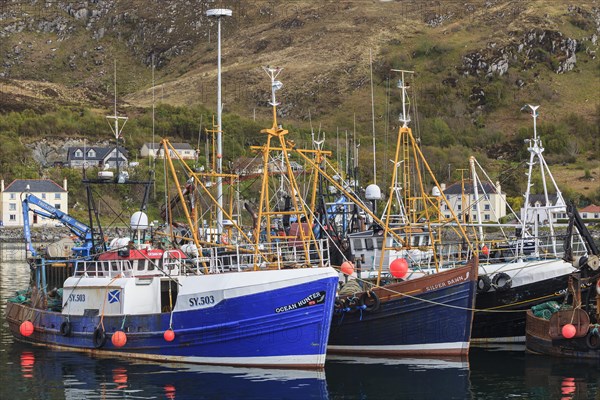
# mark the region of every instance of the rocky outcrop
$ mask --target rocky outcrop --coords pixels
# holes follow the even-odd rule
[[[501,76],[507,73],[510,66],[521,69],[526,69],[537,63],[542,63],[557,73],[564,73],[574,69],[577,61],[578,41],[564,36],[561,32],[549,30],[536,29],[528,32],[518,40],[501,47],[494,42],[489,44],[486,49],[470,53],[464,56],[462,65],[459,70],[464,76]]]

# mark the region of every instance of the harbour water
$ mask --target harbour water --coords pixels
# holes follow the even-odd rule
[[[472,348],[468,359],[435,360],[429,359],[396,359],[353,357],[329,357],[324,371],[299,371],[153,363],[111,358],[96,358],[83,354],[46,349],[16,342],[9,333],[3,317],[0,332],[0,399],[240,399],[508,399],[587,399],[600,400],[600,365],[526,354],[522,345],[515,345],[492,348]],[[3,314],[7,298],[13,296],[15,291],[27,287],[28,267],[23,261],[22,246],[0,244],[0,299]]]

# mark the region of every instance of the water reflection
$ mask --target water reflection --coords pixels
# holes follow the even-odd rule
[[[380,399],[401,399],[408,398],[431,399],[464,399],[469,390],[469,365],[466,359],[455,358],[451,359],[391,358],[379,358],[330,356],[326,370],[329,393],[332,398],[357,399],[373,398]]]
[[[492,348],[472,348],[469,359],[406,359],[328,356],[325,371],[320,372],[151,363],[123,359],[95,358],[84,354],[50,350],[14,342],[2,317],[0,332],[0,399],[113,399],[117,398],[154,399],[359,399],[504,399],[508,398],[573,400],[582,399],[600,399],[600,364],[526,354],[522,345],[510,345]],[[13,296],[15,291],[27,287],[29,268],[25,262],[0,262],[0,306],[4,311],[7,298]]]

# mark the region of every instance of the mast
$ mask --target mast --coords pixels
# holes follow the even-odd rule
[[[263,153],[263,177],[257,216],[257,222],[254,233],[255,248],[258,253],[263,217],[265,222],[264,226],[265,230],[266,242],[270,243],[274,242],[275,237],[273,237],[270,230],[272,221],[276,215],[295,216],[298,227],[297,236],[292,236],[287,233],[283,236],[277,236],[278,239],[289,239],[299,241],[296,246],[299,252],[303,253],[306,261],[310,260],[310,255],[315,253],[311,251],[311,243],[315,244],[315,236],[311,228],[313,215],[303,200],[292,170],[289,155],[294,148],[294,144],[286,139],[287,131],[277,124],[277,108],[276,91],[281,89],[283,85],[277,78],[281,72],[281,68],[267,66],[263,68],[271,80],[271,99],[269,103],[272,107],[272,127],[260,131],[267,136],[266,144],[261,147],[251,147]],[[292,209],[281,211],[270,205],[269,183],[271,152],[277,152],[281,158],[281,176],[291,200]],[[324,262],[323,254],[317,251],[321,266]],[[302,222],[306,222],[309,229],[305,230]]]
[[[538,114],[537,110],[540,106],[527,105],[521,109],[525,111],[528,106],[533,119],[533,138],[526,141],[530,155],[527,175],[528,179],[525,196],[525,201],[522,218],[522,234],[520,250],[520,254],[523,254],[525,235],[528,222],[533,222],[537,232],[539,212],[542,211],[546,217],[550,231],[551,242],[553,254],[557,254],[556,242],[553,217],[553,211],[565,210],[565,202],[561,192],[543,156],[544,149],[541,139],[537,135],[537,120]],[[544,206],[536,207],[536,211],[532,213],[533,221],[529,221],[529,211],[531,199],[531,189],[533,186],[533,169],[536,164],[536,158],[539,165],[542,180],[544,200],[545,202]],[[546,176],[548,176],[552,183],[556,192],[556,206],[551,206],[548,191]],[[537,233],[535,231],[535,250],[536,256],[539,252]]]
[[[116,141],[116,172],[115,180],[120,183],[124,183],[119,181],[121,178],[119,172],[119,166],[120,162],[119,153],[119,140],[122,136],[122,131],[129,117],[123,116],[119,116],[117,113],[117,94],[116,71],[116,59],[114,62],[114,115],[110,116],[106,116],[107,119],[114,119],[114,127],[109,121],[109,125],[115,137]],[[119,120],[123,120],[123,124],[119,127]]]
[[[218,62],[217,81],[217,172],[218,174],[222,174],[222,112],[221,89],[221,16],[232,16],[232,11],[228,9],[209,9],[206,14],[208,16],[217,17],[218,33],[218,54],[217,58]],[[217,179],[217,198],[219,206],[217,212],[217,231],[220,237],[223,231],[223,215],[222,211],[223,205],[223,193],[222,178],[220,175]]]

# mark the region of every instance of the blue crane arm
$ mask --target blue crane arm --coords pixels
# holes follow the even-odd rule
[[[91,248],[92,240],[92,229],[88,226],[42,200],[31,194],[27,194],[22,201],[24,228],[24,234],[28,249],[35,257],[37,254],[33,247],[31,240],[31,233],[29,219],[29,211],[41,216],[57,220],[64,224],[73,234],[86,243],[84,247]],[[30,204],[40,208],[41,210],[31,208]]]

